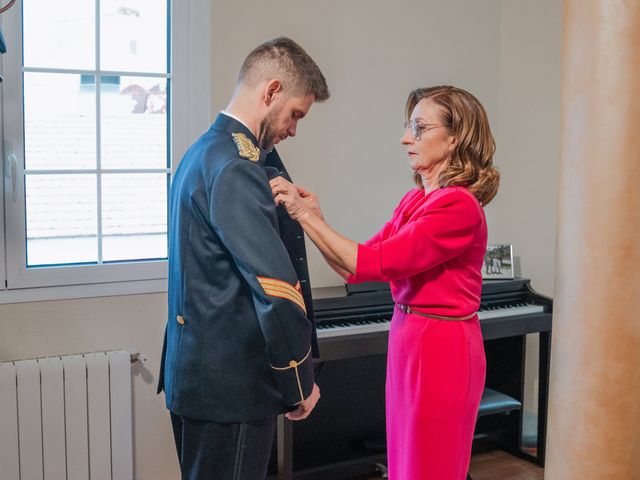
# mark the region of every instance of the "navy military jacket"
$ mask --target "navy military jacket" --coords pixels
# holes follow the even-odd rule
[[[288,252],[301,286],[303,298],[307,306],[312,306],[312,295],[306,251],[304,239],[304,231],[299,223],[291,218],[283,206],[278,206],[277,211],[280,236]],[[289,181],[292,181],[280,157],[274,148],[266,157],[264,165],[267,171],[271,170]],[[315,359],[319,357],[319,352],[315,325],[313,308],[307,308],[307,316],[313,325],[312,336],[312,355]],[[268,173],[270,179],[274,177]]]
[[[311,350],[313,325],[307,316],[312,307],[304,298],[301,284],[288,252],[280,236],[278,216],[264,167],[266,152],[259,151],[254,135],[241,122],[220,113],[211,128],[191,146],[182,159],[172,182],[169,205],[169,274],[168,319],[165,335],[158,391],[164,390],[167,408],[176,414],[192,418],[220,422],[242,422],[259,419],[289,410],[311,393],[314,381]]]

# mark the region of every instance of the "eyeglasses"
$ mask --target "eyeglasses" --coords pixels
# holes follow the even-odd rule
[[[420,123],[415,119],[404,123],[404,129],[410,129],[410,132],[413,138],[418,142],[421,138],[423,133],[429,130],[440,127],[444,127],[448,125],[442,124],[430,124]]]

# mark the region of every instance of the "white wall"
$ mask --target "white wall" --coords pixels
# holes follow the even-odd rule
[[[336,228],[357,240],[366,239],[389,215],[400,197],[412,184],[400,140],[405,98],[411,88],[448,82],[473,91],[487,108],[498,145],[496,160],[504,175],[501,192],[488,209],[491,240],[513,243],[522,264],[522,275],[533,278],[533,285],[544,293],[552,293],[555,180],[557,149],[560,0],[527,1],[523,0],[405,0],[376,3],[364,0],[327,0],[323,2],[218,0],[213,3],[213,112],[225,107],[243,57],[259,42],[281,34],[294,38],[320,63],[333,95],[325,105],[315,105],[300,127],[298,136],[285,142],[280,150],[295,180],[319,192],[327,216]],[[127,347],[150,355],[148,370],[134,375],[136,472],[139,480],[178,479],[177,463],[162,395],[154,395],[166,312],[166,294],[156,294],[9,305],[0,305],[0,360]],[[340,279],[333,275],[314,252],[311,261],[314,285],[340,284]]]

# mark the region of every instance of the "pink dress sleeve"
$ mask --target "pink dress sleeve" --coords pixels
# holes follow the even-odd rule
[[[399,232],[374,244],[359,244],[358,249],[356,273],[354,281],[390,281],[408,277],[435,267],[463,253],[471,244],[482,222],[480,207],[468,193],[460,191],[447,192],[426,208],[422,216],[401,228]]]

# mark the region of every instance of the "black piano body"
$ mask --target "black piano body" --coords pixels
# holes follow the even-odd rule
[[[321,390],[322,398],[312,415],[304,422],[290,422],[281,418],[278,425],[277,468],[274,460],[271,472],[276,468],[278,479],[337,479],[365,473],[365,469],[384,461],[384,434],[385,430],[384,389],[388,330],[395,305],[387,284],[374,283],[354,286],[314,289],[314,308],[320,348],[320,358],[315,360],[316,380]],[[494,424],[502,426],[498,440],[501,446],[513,453],[544,466],[552,308],[552,299],[534,292],[528,279],[484,280],[479,314],[487,358],[487,403],[478,422],[478,436],[491,431]],[[525,393],[525,365],[526,335],[540,334],[539,342],[537,430],[533,446],[524,444],[522,433],[522,405]],[[502,402],[502,397],[512,401]]]

